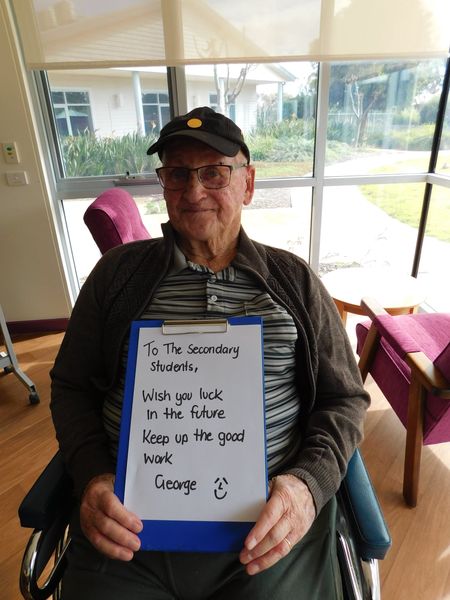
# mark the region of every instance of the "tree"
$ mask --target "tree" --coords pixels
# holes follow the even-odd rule
[[[224,76],[219,74],[219,65],[215,64],[214,67],[214,79],[217,95],[218,111],[230,118],[230,105],[234,104],[235,100],[242,90],[248,73],[253,65],[249,64],[244,65],[240,70],[237,78],[233,83],[230,74],[230,65],[224,65],[226,70],[226,75]]]
[[[369,115],[372,110],[400,109],[411,106],[412,97],[416,84],[413,74],[417,63],[405,62],[370,62],[368,63],[343,63],[332,66],[332,83],[330,87],[330,109],[334,112],[352,113],[353,117],[354,128],[352,140],[356,148],[364,144]],[[410,72],[411,77],[399,84],[400,73]],[[394,97],[395,104],[391,105]]]
[[[352,111],[356,119],[356,132],[354,142],[355,147],[362,145],[367,124],[367,121],[370,110],[376,105],[378,100],[383,93],[381,89],[377,88],[371,92],[366,102],[365,101],[365,94],[360,89],[358,83],[358,78],[353,76],[346,83],[348,88]]]
[[[398,114],[423,104],[429,100],[432,94],[436,94],[441,89],[443,73],[443,61],[437,60],[430,61],[400,61],[357,63],[341,63],[332,66],[332,72],[330,90],[330,113],[351,113],[353,117],[354,128],[352,138],[354,145],[359,146],[363,144],[366,136],[366,131],[370,112],[376,110],[384,111],[392,118],[394,113]],[[388,115],[386,116],[384,128],[389,129]]]

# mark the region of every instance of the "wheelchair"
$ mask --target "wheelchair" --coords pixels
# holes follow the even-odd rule
[[[25,600],[44,600],[51,597],[55,600],[61,599],[61,581],[66,562],[66,553],[70,543],[68,524],[75,502],[72,492],[72,483],[66,471],[62,457],[59,451],[44,470],[22,502],[19,508],[20,525],[34,530],[30,538],[23,558],[20,576],[20,590]],[[337,529],[337,548],[345,600],[377,600],[381,598],[378,560],[383,559],[391,545],[391,539],[370,479],[360,453],[357,449],[349,462],[346,475],[337,494],[338,506]]]

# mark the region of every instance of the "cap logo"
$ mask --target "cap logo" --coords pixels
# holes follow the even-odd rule
[[[200,119],[196,118],[192,118],[187,121],[187,125],[189,128],[193,128],[195,129],[201,127],[203,123],[202,122]]]

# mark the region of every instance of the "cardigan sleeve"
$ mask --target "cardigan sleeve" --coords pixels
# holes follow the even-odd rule
[[[271,274],[269,282],[277,287],[277,293],[283,297],[295,320],[298,330],[296,377],[301,403],[301,414],[299,426],[301,433],[301,445],[296,455],[283,472],[294,474],[306,482],[313,496],[318,512],[337,491],[344,476],[350,459],[355,449],[362,439],[364,418],[370,402],[369,396],[365,390],[348,336],[340,318],[334,302],[320,280],[303,260],[287,252],[276,249],[269,249],[270,258],[268,263]]]
[[[164,238],[155,238],[128,243],[114,248],[103,255],[82,287],[72,313],[68,328],[51,373],[52,385],[51,410],[58,441],[69,472],[74,482],[76,493],[81,496],[87,483],[97,475],[115,472],[115,461],[110,457],[108,436],[104,428],[102,415],[104,396],[116,381],[122,348],[132,321],[142,313],[159,281],[167,270],[172,259],[171,249],[172,239],[169,231]]]
[[[314,353],[317,358],[315,372],[315,394],[303,433],[302,444],[296,467],[297,475],[306,481],[314,497],[318,510],[336,493],[345,474],[349,460],[362,438],[364,420],[370,401],[369,396],[365,390],[351,345],[334,303],[320,281],[314,282],[313,291],[308,307],[310,337]]]
[[[50,374],[51,378],[51,401],[50,406],[57,437],[69,474],[73,480],[76,494],[80,497],[88,482],[97,475],[115,471],[109,452],[107,436],[102,423],[102,404],[104,392],[101,385],[102,376],[105,372],[104,359],[102,352],[102,327],[104,323],[104,291],[107,287],[108,275],[106,267],[108,263],[102,259],[83,285],[72,313],[66,333]]]

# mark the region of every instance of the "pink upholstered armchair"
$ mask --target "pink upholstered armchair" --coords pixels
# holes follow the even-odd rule
[[[147,239],[151,237],[143,222],[137,206],[132,196],[126,191],[120,188],[112,188],[105,191],[97,197],[87,209],[83,218],[102,254],[115,246],[136,240]]]
[[[360,303],[372,320],[357,325],[357,351],[360,356],[359,366],[363,379],[370,373],[399,418],[407,429],[403,490],[403,495],[408,505],[417,506],[420,464],[422,445],[450,441],[450,313],[419,313],[408,315],[391,316],[372,300],[366,298]]]

